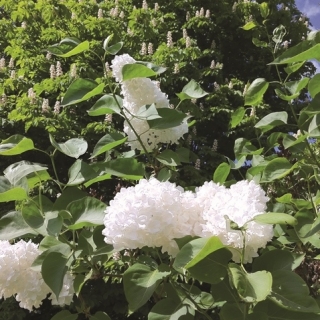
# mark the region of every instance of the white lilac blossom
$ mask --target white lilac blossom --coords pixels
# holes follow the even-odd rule
[[[110,203],[106,210],[106,215],[104,219],[105,228],[103,232],[105,242],[113,245],[116,250],[141,248],[145,246],[154,247],[162,247],[162,251],[174,256],[177,252],[177,247],[173,239],[189,235],[194,236],[207,237],[216,236],[232,251],[234,262],[239,262],[243,254],[243,263],[251,262],[253,257],[257,256],[258,249],[266,246],[267,242],[273,238],[273,226],[250,221],[257,215],[263,213],[266,209],[266,204],[269,199],[261,187],[253,181],[240,181],[228,188],[212,182],[207,182],[202,186],[196,189],[196,192],[186,191],[170,182],[160,182],[154,178],[148,180],[141,180],[136,186],[122,189]],[[235,222],[239,228],[244,227],[243,231],[231,229],[231,222]]]
[[[0,297],[5,299],[14,296],[19,303],[20,307],[27,309],[32,312],[33,307],[38,308],[46,297],[51,293],[49,299],[52,299],[53,304],[63,305],[71,303],[73,296],[73,279],[71,275],[67,274],[64,279],[59,301],[57,301],[55,296],[46,284],[43,279],[40,271],[37,271],[31,268],[33,261],[38,257],[41,252],[38,248],[38,246],[30,241],[25,243],[24,239],[12,245],[7,241],[0,241]]]
[[[197,219],[194,219],[193,210],[194,208],[188,204],[194,203],[194,194],[190,193],[184,193],[183,189],[170,182],[160,182],[154,178],[149,180],[141,179],[135,187],[123,188],[116,195],[107,208],[104,220],[105,228],[102,233],[105,237],[105,242],[113,245],[115,250],[130,249],[141,248],[145,246],[154,247],[162,247],[162,251],[174,255],[178,253],[178,248],[174,238],[180,238],[187,234],[193,235],[201,229]]]
[[[145,148],[150,151],[156,147],[158,143],[177,143],[180,138],[186,133],[188,132],[188,126],[185,120],[181,125],[171,128],[160,130],[150,129],[148,123],[145,119],[139,119],[136,115],[142,106],[154,104],[157,109],[162,108],[169,108],[169,101],[165,93],[162,92],[158,86],[157,82],[147,78],[136,78],[122,82],[122,69],[124,65],[137,62],[127,54],[116,56],[112,63],[113,76],[115,77],[116,81],[121,83],[122,94],[124,98],[123,101],[124,112],[130,123],[130,125],[126,120],[124,123],[124,132],[128,135],[128,139],[127,143],[134,149],[136,148],[142,150],[143,148],[138,140],[137,135],[138,135]]]
[[[263,247],[273,238],[273,229],[272,225],[261,224],[251,221],[256,215],[263,213],[266,209],[266,204],[269,199],[265,194],[262,188],[253,181],[241,181],[231,186],[229,189],[211,182],[206,183],[196,190],[196,201],[201,208],[202,218],[205,221],[203,225],[202,233],[198,235],[203,237],[214,236],[218,236],[224,245],[228,245],[232,250],[234,261],[239,263],[243,248],[243,233],[245,235],[245,240],[244,263],[251,262],[253,257],[258,256],[257,251],[259,248]],[[228,219],[234,222],[241,228],[248,222],[245,233],[238,230],[231,229]]]

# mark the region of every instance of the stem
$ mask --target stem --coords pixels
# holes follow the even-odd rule
[[[313,210],[315,214],[315,218],[317,218],[318,217],[317,212],[317,210],[314,204],[311,193],[310,186],[310,182],[308,178],[307,181],[308,193],[309,201],[311,202],[313,209]]]

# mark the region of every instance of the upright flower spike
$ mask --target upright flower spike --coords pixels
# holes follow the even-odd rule
[[[148,9],[148,5],[146,0],[143,0],[142,5],[142,9],[147,10]]]
[[[154,10],[156,13],[159,9],[159,4],[157,3],[156,2],[154,6]]]
[[[56,78],[56,70],[55,65],[51,65],[49,70],[50,74],[50,78],[52,79]]]
[[[183,37],[185,40],[188,36],[187,31],[186,29],[183,29]]]
[[[145,42],[143,42],[141,46],[140,54],[142,55],[146,55],[147,51],[147,47]]]
[[[42,105],[41,110],[42,108],[42,113],[48,113],[50,110],[49,104],[49,100],[47,99],[43,99]]]
[[[6,63],[5,58],[1,58],[0,61],[0,70],[5,68],[6,67]]]
[[[179,63],[175,63],[174,66],[174,72],[172,73],[177,74],[181,71],[180,70]]]
[[[169,47],[169,48],[173,47],[173,45],[172,32],[170,31],[168,31],[167,36],[167,47]]]
[[[11,57],[8,65],[9,68],[14,68],[14,59],[12,58]]]
[[[58,77],[63,75],[63,72],[62,67],[60,61],[58,61],[56,65],[56,77]]]
[[[59,114],[60,112],[61,105],[60,101],[56,101],[55,105],[54,106],[54,112],[55,114]]]
[[[103,11],[100,7],[98,10],[98,14],[97,15],[98,19],[102,19],[103,17]]]
[[[153,44],[152,43],[148,43],[148,50],[147,48],[148,55],[153,55]]]
[[[186,48],[190,48],[191,46],[191,39],[188,35],[186,38]]]

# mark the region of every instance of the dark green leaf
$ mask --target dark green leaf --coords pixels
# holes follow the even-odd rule
[[[141,64],[147,67],[152,70],[158,74],[160,74],[166,71],[166,68],[161,66],[156,65],[150,62],[142,61],[136,61],[137,64]]]
[[[51,320],[77,320],[78,318],[78,314],[73,314],[69,311],[67,310],[63,310],[59,312],[56,315],[51,318]]]
[[[107,94],[106,94],[96,101],[92,108],[87,111],[90,116],[99,116],[107,114],[112,114],[114,113],[121,114],[121,109],[119,108],[123,106],[123,102],[121,97],[116,95],[115,98],[113,95]]]
[[[277,179],[280,179],[284,177],[290,173],[295,167],[285,158],[275,158],[268,163],[263,173],[262,182],[269,182],[273,181]]]
[[[106,52],[112,55],[116,55],[121,49],[123,46],[123,42],[119,42],[106,48],[105,49]]]
[[[67,260],[61,253],[57,252],[50,252],[45,258],[42,265],[41,270],[42,276],[44,281],[49,287],[58,299],[63,285],[63,280],[67,270],[66,264]]]
[[[70,167],[68,173],[69,179],[67,185],[70,186],[75,186],[83,183],[89,180],[94,178],[98,175],[90,165],[81,160],[76,160],[74,164]]]
[[[66,58],[71,56],[76,55],[85,51],[89,50],[89,41],[85,41],[80,43],[79,44],[70,50],[70,47],[65,45],[65,42],[60,43],[60,44],[49,47],[47,50],[48,51],[60,57]]]
[[[301,94],[299,93],[298,93],[291,95],[287,95],[283,93],[280,89],[275,89],[275,92],[277,96],[281,99],[285,101],[290,101],[296,98]]]
[[[315,75],[311,78],[311,79],[308,86],[308,90],[312,98],[314,98],[320,91],[320,73],[319,73]]]
[[[263,41],[260,40],[256,38],[252,38],[252,41],[255,46],[260,47],[268,47],[268,46],[267,42]]]
[[[123,281],[125,294],[127,299],[129,303],[129,311],[135,311],[146,303],[152,295],[161,281],[170,274],[169,268],[166,270],[154,269],[147,265],[136,263],[130,267],[126,270],[123,276]]]
[[[241,320],[246,319],[247,313],[245,306],[245,304],[233,303],[231,303],[227,302],[227,303],[223,305],[219,314],[220,318],[220,320]],[[262,320],[260,319],[254,319],[257,320]]]
[[[182,122],[190,117],[183,113],[174,109],[164,108],[160,108],[156,110],[158,111],[158,113],[161,118],[147,121],[149,125],[150,129],[166,129],[174,127],[179,126]]]
[[[62,193],[55,202],[52,209],[60,211],[61,210],[65,210],[69,204],[69,203],[73,201],[78,200],[87,196],[88,194],[82,191],[75,187],[68,187],[64,189]]]
[[[293,226],[297,224],[297,220],[292,216],[288,214],[275,212],[270,212],[266,213],[257,215],[253,218],[253,220],[260,223],[269,224],[287,224]]]
[[[69,87],[63,98],[62,105],[63,106],[67,106],[79,103],[80,102],[85,101],[89,99],[94,96],[98,95],[102,93],[104,88],[104,84],[103,83],[99,84],[92,80],[79,78],[74,81]]]
[[[310,136],[316,138],[320,137],[320,114],[315,114],[317,115],[314,115],[309,125],[308,132]]]
[[[0,176],[0,202],[5,202],[21,200],[27,199],[28,197],[26,190],[20,187],[16,187],[12,186],[8,179],[3,176]]]
[[[136,78],[143,78],[155,76],[157,75],[157,73],[151,69],[144,65],[135,63],[136,64],[127,64],[123,66],[122,70],[122,74],[123,78],[122,81],[124,81]]]
[[[157,110],[155,104],[151,104],[153,105],[147,105],[143,106],[140,108],[135,116],[135,117],[140,119],[143,120],[152,120],[161,118],[161,116],[159,115]]]
[[[100,139],[96,145],[94,149],[90,158],[92,158],[96,157],[101,154],[114,148],[119,145],[123,144],[127,139],[127,137],[123,137],[123,135],[119,133],[115,132],[113,133],[107,134]]]
[[[100,311],[96,312],[94,315],[90,315],[89,319],[94,320],[111,320],[111,319],[107,314],[107,313]]]
[[[72,224],[68,228],[73,230],[78,229],[85,227],[102,225],[105,214],[106,206],[104,203],[95,198],[91,197],[86,197],[72,202],[68,205],[67,210],[71,213],[72,217]]]
[[[262,100],[264,94],[268,88],[269,84],[264,78],[258,78],[253,81],[246,92],[245,97],[245,105],[247,105],[254,106],[260,104]]]
[[[289,75],[297,71],[298,70],[304,65],[305,61],[301,61],[303,62],[298,62],[290,64],[290,65],[285,68],[284,67],[285,72]]]
[[[17,155],[27,151],[32,150],[34,149],[34,145],[32,140],[18,134],[16,134],[1,142],[0,147],[0,155],[8,156]]]
[[[285,83],[285,87],[289,90],[291,94],[296,94],[300,93],[301,90],[306,87],[309,81],[309,78],[306,77],[301,79],[300,80],[287,82]]]
[[[0,218],[0,240],[10,240],[28,235],[34,235],[38,234],[23,220],[22,213],[17,211],[11,211]]]
[[[158,155],[157,155],[156,159],[160,162],[166,165],[171,166],[177,166],[181,164],[180,161],[178,154],[171,150],[167,149],[168,150],[165,150]]]

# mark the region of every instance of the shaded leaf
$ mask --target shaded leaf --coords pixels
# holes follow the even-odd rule
[[[119,145],[123,144],[127,139],[127,137],[122,137],[124,136],[120,133],[116,132],[113,133],[107,134],[100,139],[97,143],[93,150],[91,158],[97,157],[99,155],[114,148]]]
[[[264,94],[268,88],[269,84],[264,78],[258,78],[253,81],[250,85],[245,94],[245,105],[247,105],[254,106],[259,104],[262,100]]]
[[[118,107],[122,107],[123,103],[122,99],[121,97],[116,95],[115,98],[113,95],[107,94],[106,94],[96,101],[94,105],[87,111],[90,116],[99,116],[107,114],[112,114],[114,113],[121,114],[121,109]]]
[[[157,160],[162,163],[169,166],[177,166],[181,164],[180,161],[178,154],[171,150],[167,149],[168,150],[165,150],[158,155],[156,157]]]
[[[207,95],[208,93],[203,90],[200,86],[195,80],[191,80],[188,84],[184,86],[181,93],[177,94],[177,95],[181,101],[188,99],[198,99],[203,97]]]
[[[287,124],[288,116],[287,112],[283,111],[279,112],[274,112],[267,115],[260,120],[255,126],[255,128],[259,128],[262,132],[266,132],[277,126],[285,124]]]

